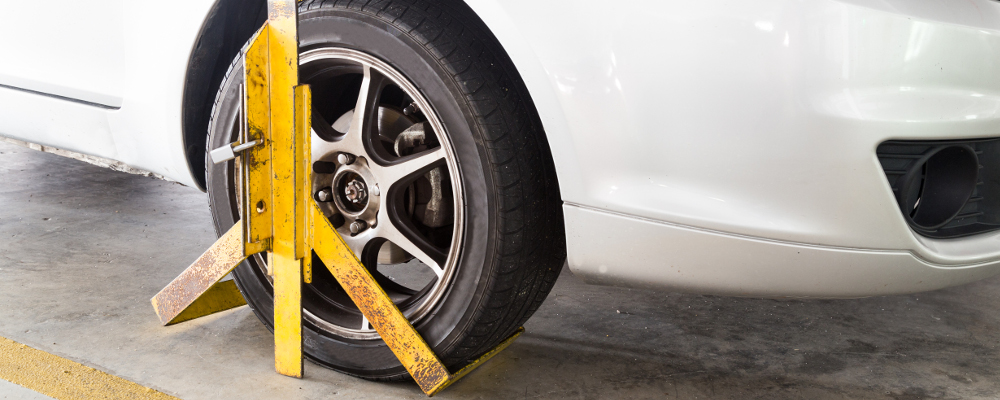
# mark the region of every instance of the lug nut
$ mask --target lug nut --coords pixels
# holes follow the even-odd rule
[[[375,196],[380,196],[380,189],[377,183],[370,187],[370,193]]]
[[[345,153],[341,153],[337,156],[337,160],[340,164],[345,165],[352,164],[355,160],[355,156]]]
[[[351,233],[356,235],[357,234],[363,231],[368,227],[366,222],[362,220],[356,220],[350,224],[350,229]]]
[[[322,202],[328,202],[332,200],[332,196],[331,189],[329,188],[324,188],[316,193],[316,200]]]

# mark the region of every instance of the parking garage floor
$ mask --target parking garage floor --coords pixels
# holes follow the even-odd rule
[[[504,352],[438,396],[444,399],[553,399],[654,398],[705,399],[858,398],[891,399],[1000,398],[1000,277],[932,293],[851,300],[786,300],[730,298],[589,286],[565,270],[549,299],[525,326],[527,332]],[[246,307],[166,328],[160,326],[148,300],[215,240],[205,193],[175,183],[103,169],[70,159],[0,142],[0,336],[182,399],[229,399],[426,398],[413,383],[374,383],[342,375],[306,362],[305,380],[282,377],[273,372],[272,336]],[[0,379],[0,399],[42,399],[47,397]]]

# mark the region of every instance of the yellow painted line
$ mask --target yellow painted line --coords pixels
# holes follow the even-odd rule
[[[124,379],[51,354],[2,337],[0,337],[0,378],[59,400],[123,399],[136,400],[179,400],[173,397]]]

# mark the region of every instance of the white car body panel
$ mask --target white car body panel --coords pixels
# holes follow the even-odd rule
[[[927,290],[963,283],[1000,272],[1000,231],[945,241],[915,235],[904,221],[875,153],[876,145],[889,139],[940,139],[1000,137],[1000,3],[990,0],[774,0],[636,1],[610,7],[596,1],[467,0],[507,50],[527,86],[544,125],[556,165],[565,212],[570,268],[591,282],[742,295],[850,297]],[[194,186],[184,155],[181,122],[182,91],[189,57],[212,1],[184,0],[167,7],[143,1],[122,3],[123,55],[113,77],[121,86],[83,79],[47,82],[65,89],[21,88],[104,105],[105,109],[5,87],[6,60],[0,67],[0,135],[114,159]],[[105,94],[122,96],[119,110],[113,101],[71,92],[73,85],[100,85]]]
[[[883,140],[996,137],[1000,129],[1000,7],[994,1],[750,1],[648,2],[621,7],[569,7],[549,2],[470,0],[511,54],[531,92],[545,124],[559,174],[569,234],[569,266],[592,282],[660,287],[701,292],[783,295],[847,296],[924,290],[993,273],[1000,254],[1000,232],[950,240],[927,239],[914,234],[904,221],[873,150]],[[835,279],[822,288],[782,277],[792,271],[831,272],[868,279],[876,276],[850,270],[859,264],[876,271],[892,270],[882,256],[887,251],[905,255],[913,277],[932,272],[955,276],[876,287]],[[795,246],[872,255],[841,266],[822,262],[823,257],[783,258],[760,253],[775,246]],[[761,251],[743,252],[723,247],[698,231],[753,241]],[[702,239],[671,246],[676,231],[646,227],[649,220],[663,222]],[[760,261],[770,266],[761,276],[768,284],[736,278]],[[680,278],[670,266],[683,260],[681,268],[699,277]],[[606,210],[604,217],[583,217]]]
[[[184,82],[189,57],[204,19],[214,2],[210,0],[179,0],[166,7],[161,3],[142,1],[120,2],[118,15],[125,15],[118,27],[123,31],[116,38],[122,43],[124,58],[112,64],[116,78],[123,82],[118,107],[86,105],[64,99],[70,92],[57,90],[47,91],[39,87],[22,88],[0,81],[0,135],[122,162],[136,168],[152,172],[191,186],[197,186],[185,158],[183,137],[181,133],[181,108]],[[88,13],[80,9],[78,15],[86,24],[77,23],[79,32],[88,32],[88,26],[105,20],[97,8]],[[4,0],[3,7],[19,5],[24,2]],[[113,1],[99,0],[92,3],[104,5]],[[34,54],[40,51],[35,50],[11,54]],[[80,101],[94,103],[94,99],[76,98]],[[38,18],[26,18],[28,25]],[[76,3],[91,4],[90,0]],[[56,35],[64,35],[64,29]],[[0,66],[7,64],[5,59]]]
[[[124,84],[124,45],[123,24],[124,0],[51,0],[42,7],[36,2],[4,1],[3,6],[4,21],[0,26],[0,54],[7,55],[0,64],[0,85],[52,94],[113,108],[121,107]],[[9,55],[30,55],[25,57],[13,57]]]

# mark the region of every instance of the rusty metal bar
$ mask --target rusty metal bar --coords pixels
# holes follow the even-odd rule
[[[345,243],[317,205],[313,203],[311,207],[313,223],[313,245],[314,251],[345,290],[353,301],[425,393],[432,396],[478,367],[508,346],[523,332],[523,327],[495,348],[453,375],[446,367],[372,276],[368,270]]]
[[[305,243],[304,194],[306,190],[302,157],[304,145],[300,129],[296,129],[296,115],[307,114],[302,118],[308,122],[309,109],[297,110],[296,87],[298,83],[298,48],[296,2],[292,0],[268,0],[267,58],[266,73],[268,77],[269,119],[272,144],[271,149],[272,246],[271,269],[274,274],[274,311],[275,369],[282,375],[302,377],[302,315],[301,302]],[[299,92],[309,92],[307,86]]]
[[[517,339],[524,331],[524,327],[516,329],[515,333],[488,352],[484,354],[470,364],[464,367],[454,374],[450,374],[449,378],[444,382],[440,383],[429,391],[424,391],[428,396],[432,396],[440,392],[449,386],[477,368],[505,349]]]
[[[351,250],[332,226],[318,206],[313,203],[314,239],[313,246],[316,253],[375,329],[426,394],[448,380],[450,374],[431,349]]]
[[[296,219],[295,223],[296,229],[295,252],[296,258],[302,259],[303,277],[304,283],[312,283],[312,238],[313,227],[311,216],[311,206],[313,202],[310,189],[312,185],[311,178],[312,165],[311,144],[312,129],[311,124],[311,113],[312,107],[311,90],[308,85],[300,85],[295,88],[295,143],[294,147],[296,167],[295,171],[296,193],[295,213]]]
[[[244,251],[242,225],[236,224],[181,274],[150,300],[162,324],[169,325],[226,310],[247,304],[233,283],[218,282],[246,258]]]
[[[265,250],[269,250],[272,234],[272,170],[270,108],[270,81],[268,75],[268,47],[269,27],[266,23],[250,41],[244,54],[244,68],[245,78],[243,87],[242,128],[242,142],[257,141],[263,144],[247,150],[240,156],[242,207],[241,223],[246,233],[247,256]]]

